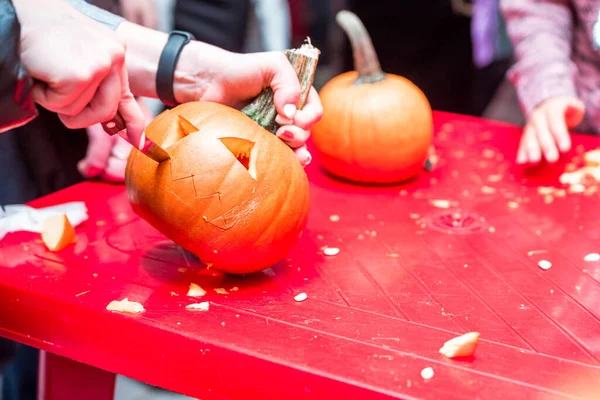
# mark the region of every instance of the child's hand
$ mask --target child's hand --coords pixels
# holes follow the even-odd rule
[[[110,182],[120,183],[124,182],[127,160],[132,147],[127,141],[117,135],[112,136],[106,133],[100,124],[96,124],[87,128],[87,133],[89,141],[86,157],[78,162],[78,169],[82,176],[88,179],[98,178]],[[154,117],[151,111],[142,100],[136,101],[144,114],[146,125],[150,123]]]
[[[560,96],[548,99],[535,108],[531,114],[524,129],[517,156],[517,164],[523,164],[527,163],[536,164],[540,162],[543,156],[550,163],[556,162],[559,158],[559,152],[568,152],[571,147],[570,135],[568,130],[580,124],[583,119],[585,111],[585,105],[577,98]]]

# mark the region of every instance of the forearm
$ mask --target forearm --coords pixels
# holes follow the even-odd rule
[[[117,29],[117,33],[127,44],[126,57],[126,62],[129,78],[130,88],[135,95],[140,96],[156,98],[156,75],[160,56],[168,38],[168,34],[124,21]],[[180,103],[198,100],[211,83],[216,73],[222,70],[224,64],[223,59],[230,53],[220,48],[197,41],[192,41],[183,48],[176,67],[174,79],[174,93],[176,100]]]
[[[65,0],[72,6],[82,13],[95,20],[103,24],[113,30],[116,30],[117,28],[125,19],[119,16],[114,14],[81,0]]]
[[[549,98],[559,96],[576,97],[576,92],[572,76],[574,68],[571,58],[571,46],[573,22],[571,12],[566,0],[548,0],[544,1],[524,0],[502,0],[500,4],[506,22],[507,30],[514,47],[515,64],[509,71],[508,76],[515,86],[522,106],[527,116],[536,107]]]

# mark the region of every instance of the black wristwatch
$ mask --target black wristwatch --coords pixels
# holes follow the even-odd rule
[[[175,30],[170,32],[168,40],[161,54],[159,61],[156,77],[156,89],[158,97],[162,102],[168,106],[173,106],[177,105],[173,90],[174,76],[175,69],[181,52],[184,46],[194,39],[193,35],[184,31]]]

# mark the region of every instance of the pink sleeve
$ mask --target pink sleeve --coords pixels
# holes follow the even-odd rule
[[[521,105],[526,116],[540,103],[553,96],[567,96],[576,97],[576,91],[573,79],[575,67],[571,59],[571,42],[573,34],[573,16],[568,0],[500,0],[500,6],[505,19],[508,33],[513,44],[515,63],[508,72],[508,78],[515,85]]]

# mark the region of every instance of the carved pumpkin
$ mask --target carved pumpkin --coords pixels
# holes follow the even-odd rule
[[[324,111],[322,120],[313,128],[312,137],[321,166],[333,175],[347,180],[364,183],[379,184],[397,183],[413,177],[422,169],[432,140],[433,130],[432,110],[427,98],[419,88],[405,78],[382,71],[370,38],[361,21],[352,12],[340,11],[337,16],[337,21],[349,37],[352,46],[356,71],[346,72],[330,80],[319,92]]]
[[[126,171],[126,188],[134,211],[171,240],[198,256],[202,262],[217,270],[234,274],[255,272],[271,266],[284,258],[296,242],[307,221],[309,209],[309,187],[306,175],[292,150],[279,139],[252,119],[260,120],[267,127],[276,113],[272,104],[272,92],[267,91],[245,110],[252,118],[237,110],[221,104],[202,102],[193,102],[180,105],[157,116],[146,128],[146,135],[169,153],[170,159],[159,164],[135,149],[131,152]],[[303,90],[307,93],[312,84],[312,79],[302,81]]]

